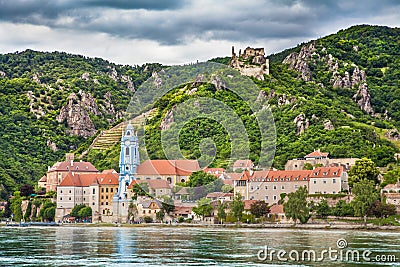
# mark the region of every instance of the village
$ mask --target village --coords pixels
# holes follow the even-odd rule
[[[197,160],[149,160],[139,163],[139,143],[133,127],[128,124],[121,139],[120,166],[119,174],[115,169],[99,171],[90,162],[74,161],[74,154],[68,152],[64,161],[55,163],[38,182],[38,188],[45,188],[46,192],[55,192],[53,201],[56,205],[55,221],[59,223],[70,223],[79,221],[73,214],[77,214],[77,208],[90,207],[91,215],[85,216],[86,222],[101,223],[128,223],[132,224],[157,222],[164,223],[189,222],[207,224],[234,222],[241,219],[232,218],[231,211],[234,201],[242,211],[240,216],[245,222],[254,221],[254,215],[260,216],[273,223],[292,223],[292,218],[287,218],[282,204],[289,194],[296,192],[300,188],[306,187],[309,199],[317,204],[326,201],[332,208],[340,202],[348,203],[354,198],[349,192],[348,170],[360,159],[352,158],[330,159],[328,154],[317,149],[301,158],[290,160],[286,163],[285,170],[269,169],[261,169],[253,164],[251,160],[235,160],[230,173],[222,168],[207,168],[201,169]],[[400,210],[400,183],[386,185],[381,191],[388,204],[396,205],[397,214]],[[210,182],[193,188],[188,186],[192,174],[214,178]]]

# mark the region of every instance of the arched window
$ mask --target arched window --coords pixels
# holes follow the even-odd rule
[[[168,183],[172,183],[172,178],[170,177],[168,177],[167,180]]]

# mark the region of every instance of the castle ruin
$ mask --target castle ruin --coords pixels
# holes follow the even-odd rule
[[[247,47],[242,53],[240,49],[237,56],[232,45],[232,54],[229,66],[238,70],[239,70],[242,75],[251,76],[257,78],[255,79],[264,80],[264,75],[269,75],[269,59],[265,57],[265,53],[264,48],[255,48]]]

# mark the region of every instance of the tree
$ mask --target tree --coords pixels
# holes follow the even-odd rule
[[[213,209],[213,207],[211,204],[211,199],[205,198],[201,198],[201,199],[197,201],[197,206],[193,207],[193,209],[192,209],[194,213],[202,218],[203,221],[205,216],[206,217],[210,216]]]
[[[234,198],[230,205],[231,211],[233,217],[238,219],[238,223],[241,219],[243,214],[244,208],[244,201],[243,203],[241,194],[238,193]]]
[[[350,169],[348,173],[349,177],[349,186],[352,188],[354,185],[356,183],[366,179],[374,182],[374,184],[378,184],[379,183],[378,174],[379,176],[379,171],[376,167],[375,163],[370,159],[366,158],[362,158],[362,159],[356,161],[355,164]]]
[[[157,212],[156,215],[156,219],[161,222],[162,222],[162,221],[164,218],[165,213],[163,212],[165,211],[161,210]]]
[[[267,203],[264,201],[256,201],[250,205],[250,210],[251,214],[253,214],[257,218],[265,216],[270,212],[270,210]]]
[[[190,175],[189,180],[190,181],[186,182],[186,186],[191,187],[196,187],[205,185],[209,184],[213,182],[217,179],[216,177],[201,170],[201,171],[194,172]]]
[[[25,212],[24,219],[25,221],[29,221],[31,216],[32,208],[32,203],[33,202],[29,201]]]
[[[341,217],[348,216],[354,216],[354,210],[351,204],[347,203],[343,200],[339,200],[336,205],[332,210],[332,214],[335,216],[339,216]]]
[[[376,190],[374,181],[365,179],[354,184],[352,192],[355,197],[354,198],[351,203],[355,211],[355,215],[360,217],[364,216],[364,225],[366,225],[366,217],[372,204],[380,198]]]
[[[23,196],[30,196],[34,191],[34,187],[32,185],[26,184],[24,185],[22,185],[20,189],[20,195]]]
[[[143,219],[145,223],[152,223],[153,221],[152,217],[148,216],[145,216]]]
[[[12,212],[14,216],[14,221],[19,222],[20,222],[23,217],[21,204],[22,206],[22,200],[19,191],[15,191],[14,194],[13,198],[9,201],[11,202],[10,207]]]
[[[226,220],[226,215],[227,217],[226,211],[225,211],[227,207],[226,203],[224,203],[219,200],[218,203],[217,209],[218,215],[217,213],[218,220],[222,222],[222,221]]]
[[[317,215],[322,217],[326,217],[331,214],[331,210],[328,204],[326,199],[323,199],[316,207],[316,213]]]
[[[310,212],[309,208],[307,204],[307,198],[308,192],[306,186],[302,187],[301,187],[295,192],[289,193],[287,202],[284,203],[284,212],[286,213],[286,217],[294,219],[293,220],[295,225],[299,219],[300,223],[305,223],[308,221]]]
[[[396,206],[392,204],[383,203],[382,201],[378,201],[378,200],[374,202],[374,204],[370,207],[369,212],[369,214],[373,215],[377,218],[383,218],[387,216],[394,215],[396,214]]]
[[[85,220],[89,220],[87,219],[92,216],[92,211],[91,207],[86,206],[82,208],[78,211],[78,217]]]
[[[148,183],[144,182],[140,182],[142,183],[137,183],[133,185],[132,192],[134,193],[133,198],[136,199],[137,199],[137,196],[149,196],[149,188]]]
[[[70,216],[78,218],[80,217],[79,215],[79,211],[87,206],[84,204],[78,204],[77,206],[76,204],[70,213]]]
[[[56,204],[50,201],[47,201],[43,203],[43,207],[41,209],[39,214],[42,220],[47,221],[54,221]]]
[[[233,191],[233,187],[232,186],[228,184],[224,184],[221,189],[221,191],[225,193],[229,193]]]
[[[168,214],[171,212],[173,212],[175,208],[174,201],[171,197],[164,195],[162,197],[162,206],[164,211]]]

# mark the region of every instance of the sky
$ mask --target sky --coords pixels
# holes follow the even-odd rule
[[[68,0],[0,0],[0,54],[30,49],[41,51],[61,51],[93,57],[100,57],[116,63],[133,65],[154,62],[170,65],[191,63],[230,55],[232,45],[238,50],[248,47],[264,47],[267,54],[275,53],[304,42],[334,33],[341,29],[360,24],[383,25],[394,27],[400,27],[400,0],[394,0],[252,0],[232,0],[226,1],[208,0]]]

